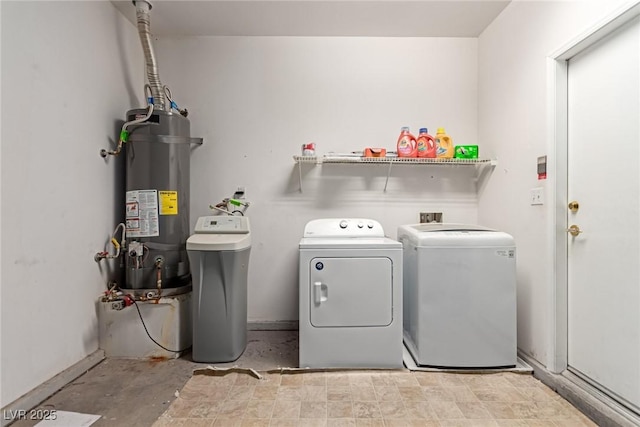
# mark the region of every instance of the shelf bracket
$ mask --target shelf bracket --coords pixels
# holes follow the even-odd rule
[[[497,160],[493,159],[490,162],[478,165],[476,165],[476,174],[475,179],[476,191],[478,191],[484,186],[486,181],[488,177],[498,164]]]
[[[301,170],[302,166],[300,161],[297,161],[298,170],[299,174],[299,192],[301,193],[303,192],[302,183],[302,175]]]
[[[384,192],[388,191],[387,190],[387,187],[390,175],[393,162],[389,162],[389,165],[386,179],[385,184],[383,191]]]

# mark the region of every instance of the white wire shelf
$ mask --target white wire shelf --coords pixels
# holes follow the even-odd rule
[[[302,192],[302,164],[312,164],[316,165],[327,164],[381,164],[388,165],[387,175],[383,191],[386,192],[389,179],[391,172],[392,165],[397,164],[427,165],[440,166],[475,166],[476,170],[476,181],[487,175],[486,171],[494,168],[497,164],[497,160],[493,159],[470,159],[448,158],[409,158],[387,157],[366,157],[346,155],[324,156],[298,156],[294,155],[293,159],[298,165],[300,192]]]
[[[495,166],[496,161],[492,159],[471,159],[449,158],[409,158],[387,157],[333,156],[325,156],[321,157],[315,156],[293,156],[294,161],[298,163],[313,164],[329,164],[333,163],[352,164],[413,164],[446,165],[472,165],[491,164]]]

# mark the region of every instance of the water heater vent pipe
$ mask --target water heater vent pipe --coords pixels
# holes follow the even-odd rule
[[[159,75],[157,63],[152,43],[152,37],[150,29],[150,16],[151,4],[145,0],[134,0],[133,2],[136,8],[137,25],[141,43],[144,53],[146,65],[146,72],[153,99],[154,106],[156,110],[166,110],[166,103],[164,90]]]

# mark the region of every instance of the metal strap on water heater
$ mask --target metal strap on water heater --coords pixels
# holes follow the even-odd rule
[[[129,142],[147,142],[156,143],[179,144],[190,144],[203,145],[203,138],[197,138],[181,136],[161,135],[137,134],[132,134],[129,138]]]

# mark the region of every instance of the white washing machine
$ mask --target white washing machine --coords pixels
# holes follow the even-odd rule
[[[417,364],[434,367],[481,368],[514,367],[517,359],[516,324],[516,277],[515,242],[510,234],[472,225],[430,223],[401,226],[398,230],[398,238],[404,245],[404,342]]]
[[[376,220],[357,219],[319,219],[308,222],[299,245],[299,363],[300,367],[319,368],[349,367],[354,368],[399,368],[403,366],[402,353],[402,246],[399,242],[385,237],[383,228]]]

